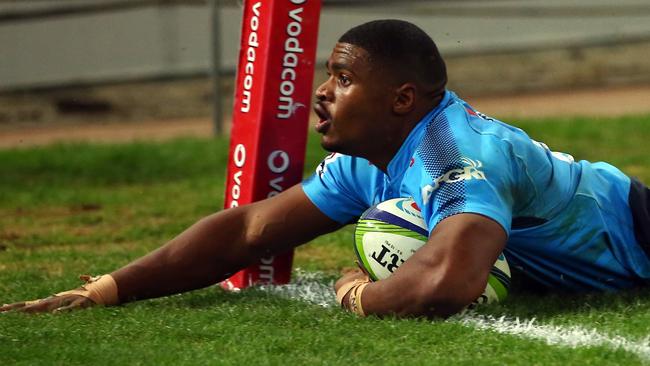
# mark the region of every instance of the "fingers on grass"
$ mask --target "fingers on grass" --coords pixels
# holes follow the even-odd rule
[[[14,311],[25,311],[25,310],[37,305],[41,303],[44,299],[35,299],[37,300],[24,301],[11,304],[6,304],[1,307],[0,308],[0,312]]]
[[[53,308],[58,307],[57,304],[60,300],[53,297],[50,297],[26,303],[26,305],[22,308],[20,310],[27,313],[34,313],[47,312],[52,310]]]
[[[94,302],[87,298],[77,295],[69,295],[67,296],[53,296],[42,299],[6,304],[0,307],[0,312],[17,311],[28,313],[59,312],[80,308],[85,308],[94,305]]]
[[[80,309],[88,307],[92,305],[92,302],[88,301],[88,299],[83,297],[78,297],[68,304],[63,306],[61,306],[51,311],[54,313],[57,313],[71,311],[71,310]]]
[[[68,306],[74,302],[80,296],[51,296],[24,307],[22,311],[29,313],[33,313],[52,312],[59,308]]]
[[[25,306],[26,302],[22,301],[24,302],[20,302],[9,304],[5,304],[0,307],[0,312],[6,312],[20,309]]]

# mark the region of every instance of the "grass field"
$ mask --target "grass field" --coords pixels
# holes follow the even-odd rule
[[[334,307],[329,286],[341,268],[352,265],[351,229],[323,237],[297,250],[295,266],[300,269],[295,284],[281,288],[257,288],[229,294],[215,287],[175,296],[110,308],[95,308],[66,314],[30,316],[18,313],[0,314],[0,365],[65,364],[171,364],[180,365],[380,364],[391,365],[470,364],[503,365],[594,364],[629,365],[650,363],[650,290],[636,290],[615,294],[512,294],[504,303],[482,307],[476,313],[441,321],[357,318]],[[46,295],[78,285],[77,274],[108,272],[157,247],[202,216],[221,208],[227,146],[226,140],[179,139],[171,142],[112,145],[71,144],[0,152],[0,302],[12,302]],[[534,139],[546,142],[552,149],[570,153],[579,159],[604,160],[615,164],[628,173],[650,183],[650,116],[646,117],[600,120],[547,120],[518,122]],[[324,155],[313,135],[308,150],[306,175]]]

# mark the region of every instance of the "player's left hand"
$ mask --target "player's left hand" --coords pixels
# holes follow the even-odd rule
[[[348,283],[352,282],[356,280],[361,280],[368,279],[368,275],[358,268],[353,269],[348,269],[343,271],[343,276],[337,280],[334,286],[335,292],[344,285]]]
[[[339,280],[335,284],[336,300],[339,305],[344,308],[354,312],[361,316],[366,316],[361,305],[361,294],[367,285],[371,282],[368,274],[358,268],[351,270],[347,270]]]
[[[80,295],[67,294],[65,295],[57,295],[35,300],[18,302],[0,306],[0,312],[17,311],[32,313],[55,312],[59,312],[84,308],[95,305],[95,302],[88,298]]]

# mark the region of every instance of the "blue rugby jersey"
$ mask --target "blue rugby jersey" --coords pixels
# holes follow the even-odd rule
[[[574,161],[570,155],[550,151],[547,146],[530,138],[524,131],[481,114],[448,90],[442,102],[418,123],[389,164],[385,174],[365,159],[338,154],[329,155],[317,168],[315,174],[303,181],[303,190],[319,209],[340,224],[354,221],[370,206],[390,198],[413,197],[421,209],[430,232],[444,218],[460,213],[477,213],[493,219],[501,225],[509,236],[505,252],[509,265],[546,286],[574,290],[611,290],[630,287],[650,279],[650,262],[634,237],[633,222],[627,200],[630,188],[630,179],[615,167],[603,162]]]

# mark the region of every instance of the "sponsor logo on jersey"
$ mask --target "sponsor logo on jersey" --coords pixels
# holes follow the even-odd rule
[[[327,171],[327,166],[335,161],[339,158],[343,156],[342,154],[338,153],[332,153],[323,159],[316,169],[316,172],[321,179]]]
[[[435,179],[432,184],[424,186],[421,191],[424,205],[426,205],[429,201],[433,193],[443,184],[450,184],[462,181],[477,180],[487,180],[484,172],[480,170],[483,165],[481,161],[477,160],[473,160],[463,156],[460,161],[465,165],[464,167],[450,170]]]
[[[468,106],[466,106],[466,111],[471,115],[476,116],[485,120],[490,121],[495,121],[495,119],[490,117],[489,116],[474,109]]]

